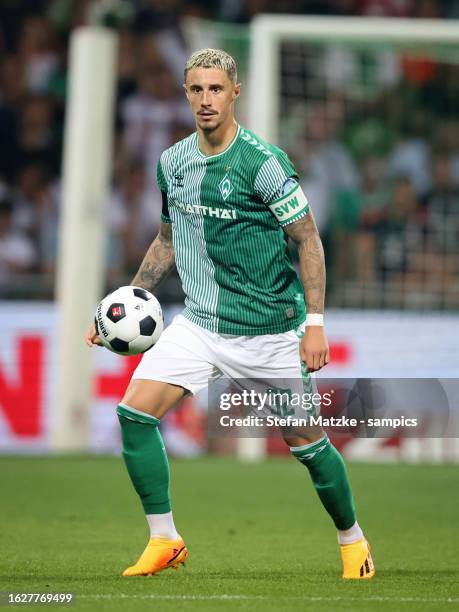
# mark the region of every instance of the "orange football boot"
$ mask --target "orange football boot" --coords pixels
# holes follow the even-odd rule
[[[350,544],[340,546],[343,565],[343,579],[371,579],[375,574],[375,569],[370,550],[370,547],[365,538]]]
[[[188,556],[188,551],[182,538],[180,536],[176,541],[161,537],[151,538],[139,559],[134,565],[129,567],[123,572],[122,576],[152,575],[169,568],[177,569],[179,565],[184,564]]]

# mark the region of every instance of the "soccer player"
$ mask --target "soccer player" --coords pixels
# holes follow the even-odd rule
[[[164,202],[159,233],[150,246],[132,283],[153,292],[175,263],[186,295],[185,310],[166,329],[155,346],[143,356],[117,409],[122,435],[123,454],[130,478],[142,502],[150,530],[150,540],[138,561],[123,572],[123,576],[150,575],[185,562],[188,551],[174,524],[169,493],[169,469],[166,451],[158,427],[161,417],[187,393],[196,393],[221,374],[234,379],[300,379],[325,366],[330,356],[323,325],[325,274],[323,250],[310,207],[299,185],[297,172],[285,153],[235,122],[234,110],[240,91],[234,59],[222,50],[206,49],[194,53],[186,64],[184,89],[196,121],[196,132],[164,151],[157,166],[157,178]],[[343,459],[319,426],[308,426],[301,435],[283,434],[293,456],[306,467],[323,505],[337,528],[343,564],[343,579],[371,578],[375,573],[369,546],[356,519],[354,503]],[[288,237],[298,245],[301,275],[301,283],[293,268],[287,247]],[[86,336],[89,346],[100,343],[93,325]]]

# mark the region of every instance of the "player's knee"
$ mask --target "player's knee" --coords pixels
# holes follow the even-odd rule
[[[184,396],[185,391],[183,388],[163,382],[141,379],[135,379],[130,382],[120,403],[125,404],[134,409],[146,413],[159,419]]]
[[[302,428],[301,432],[284,432],[282,435],[285,442],[290,448],[303,446],[309,444],[314,443],[322,438],[327,435],[321,427],[312,426],[308,427]]]

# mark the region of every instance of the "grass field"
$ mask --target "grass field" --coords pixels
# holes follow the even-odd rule
[[[23,458],[2,457],[0,461],[1,535],[0,592],[73,592],[77,598],[71,609],[128,611],[149,610],[257,611],[266,610],[450,610],[459,609],[458,550],[459,467],[450,466],[415,466],[351,465],[350,472],[361,521],[371,542],[378,574],[372,582],[342,582],[334,528],[317,500],[304,467],[289,459],[273,459],[258,465],[242,465],[229,458],[208,458],[172,463],[172,489],[177,527],[185,538],[190,551],[190,560],[177,571],[169,570],[153,577],[122,578],[119,572],[138,557],[147,540],[146,522],[120,459],[108,457]]]

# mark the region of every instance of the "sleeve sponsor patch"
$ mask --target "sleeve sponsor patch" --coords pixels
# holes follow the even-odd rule
[[[300,185],[298,184],[288,194],[269,204],[268,207],[277,219],[280,225],[283,227],[293,222],[306,215],[309,211],[309,206],[308,201]]]

